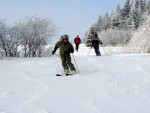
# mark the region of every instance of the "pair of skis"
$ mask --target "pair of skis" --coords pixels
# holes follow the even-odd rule
[[[71,74],[67,73],[69,74],[56,74],[56,76],[64,76],[65,75],[66,76],[73,75],[75,74]]]

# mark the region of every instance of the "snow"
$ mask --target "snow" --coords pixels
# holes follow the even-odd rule
[[[150,54],[129,54],[109,55],[105,55],[104,48],[101,47],[102,56],[98,57],[94,55],[94,50],[80,45],[79,53],[78,51],[73,54],[79,69],[80,73],[72,76],[64,76],[58,77],[54,75],[57,73],[62,73],[63,71],[60,58],[56,54],[50,57],[36,58],[13,58],[0,60],[0,113],[150,113],[150,69],[149,71],[150,63]]]

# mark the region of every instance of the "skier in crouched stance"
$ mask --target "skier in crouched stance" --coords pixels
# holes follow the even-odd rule
[[[61,40],[56,43],[53,51],[52,52],[53,56],[58,48],[60,49],[60,55],[62,63],[62,65],[64,69],[65,74],[75,74],[76,72],[76,70],[73,63],[71,63],[71,58],[70,53],[74,53],[74,49],[73,46],[69,41],[69,37],[66,33],[62,38],[61,36]],[[69,70],[70,68],[70,72]]]

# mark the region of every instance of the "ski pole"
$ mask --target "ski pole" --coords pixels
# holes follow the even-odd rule
[[[89,46],[88,57],[90,52],[90,47]]]
[[[106,52],[103,46],[104,53],[106,56]]]
[[[54,55],[55,55],[60,58],[60,56],[59,55],[55,53]],[[50,51],[52,51],[52,47],[51,49],[52,46],[50,46]]]
[[[54,55],[55,55],[60,58],[60,56],[59,55],[55,53]]]
[[[106,54],[106,50],[105,52],[104,45],[103,47],[102,45],[104,52],[105,56]],[[102,39],[103,41],[103,36]],[[103,43],[101,44],[103,45]]]
[[[77,69],[79,76],[80,74],[76,61],[74,57],[73,52],[72,54],[73,58]]]

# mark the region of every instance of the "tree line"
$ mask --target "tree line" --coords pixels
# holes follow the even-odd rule
[[[56,27],[49,18],[47,18],[34,16],[32,17],[27,17],[22,20],[21,20],[18,22],[17,22],[12,26],[7,25],[6,21],[2,19],[0,19],[0,52],[1,56],[8,57],[20,57],[18,56],[27,57],[40,57],[44,51],[45,45],[47,45],[49,41],[50,42],[52,37],[56,32],[57,28]]]
[[[103,45],[106,46],[119,46],[117,45],[124,46],[129,45],[129,44],[134,36],[135,32],[139,31],[140,27],[141,27],[145,24],[150,13],[150,0],[126,0],[123,6],[121,7],[118,3],[118,5],[115,10],[114,10],[110,13],[111,14],[107,13],[102,16],[100,15],[97,21],[93,24],[92,25],[86,33],[85,36],[85,42],[88,38],[90,33],[91,34],[93,32],[97,33],[99,37],[103,42]],[[131,44],[130,45],[131,47]]]

